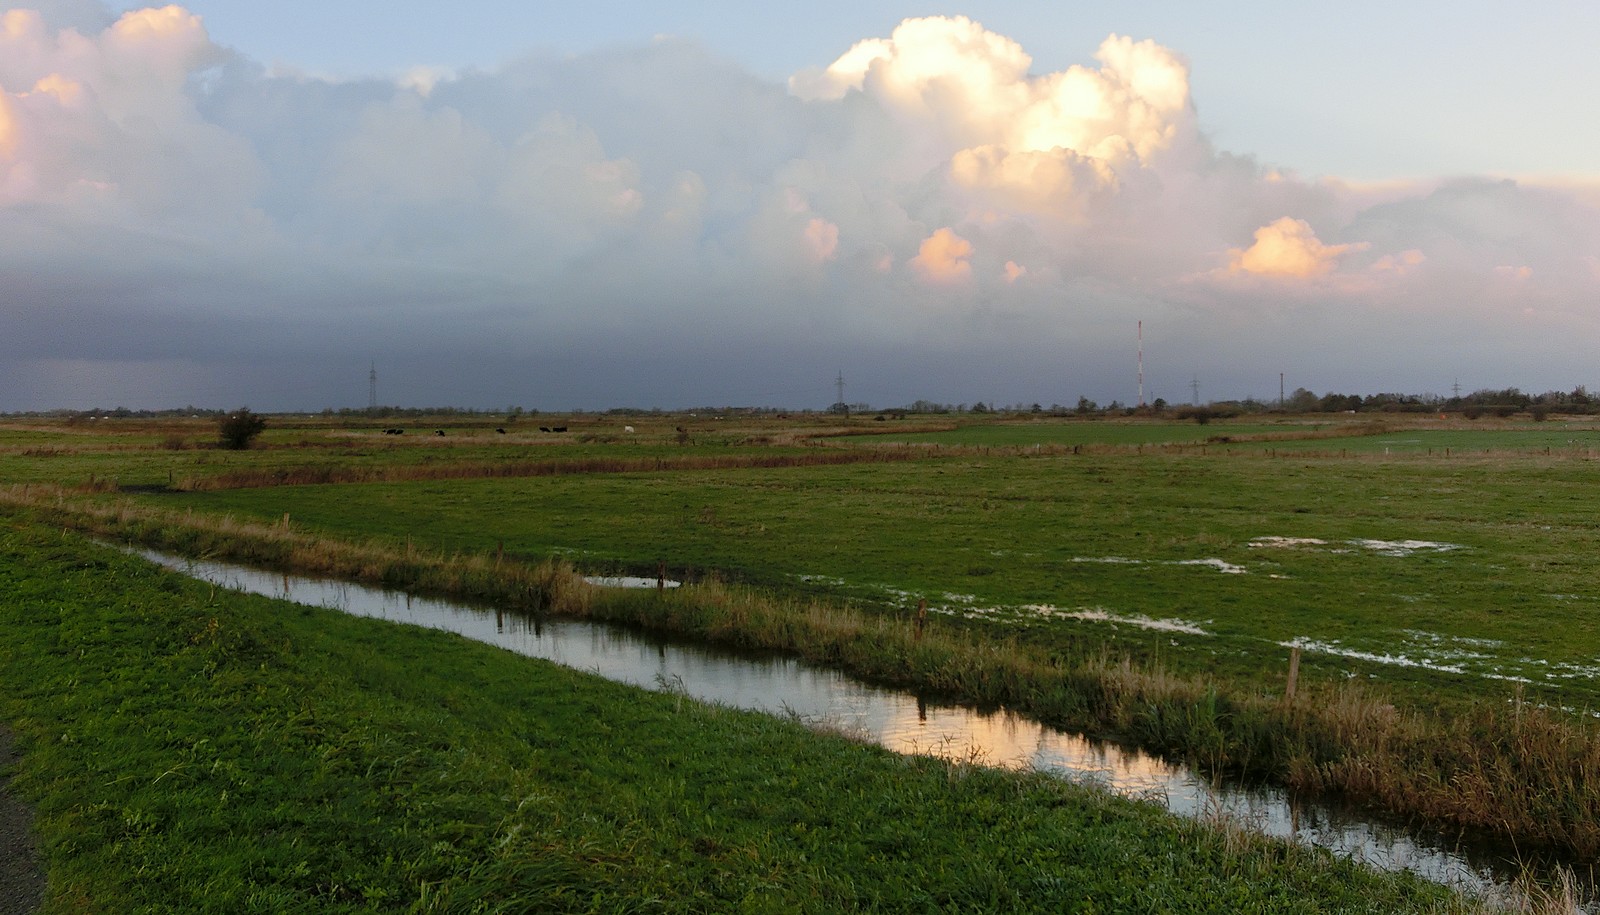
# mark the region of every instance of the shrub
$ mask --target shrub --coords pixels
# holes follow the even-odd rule
[[[266,426],[266,420],[250,411],[246,406],[222,417],[219,421],[219,440],[222,447],[231,450],[243,450],[249,448],[253,439],[263,431]]]

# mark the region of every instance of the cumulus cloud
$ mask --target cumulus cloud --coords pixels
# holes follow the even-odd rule
[[[1229,273],[1304,279],[1325,276],[1333,271],[1340,256],[1348,252],[1365,250],[1370,244],[1363,242],[1328,246],[1319,240],[1310,225],[1303,220],[1284,217],[1254,231],[1254,244],[1248,248],[1230,250]]]
[[[1108,35],[1087,64],[1041,73],[1017,36],[1002,36],[963,16],[911,19],[779,84],[681,39],[569,56],[531,55],[496,68],[341,81],[273,71],[212,43],[202,20],[178,5],[114,13],[92,0],[0,3],[0,269],[9,299],[0,312],[0,389],[25,399],[0,408],[117,403],[116,377],[166,399],[184,372],[198,390],[184,401],[315,407],[364,401],[366,365],[386,362],[395,401],[587,406],[745,402],[844,370],[869,400],[1128,400],[1121,381],[1128,328],[1140,319],[1153,346],[1182,339],[1183,364],[1149,366],[1154,395],[1180,400],[1190,377],[1236,371],[1259,332],[1316,387],[1367,388],[1357,373],[1385,367],[1372,341],[1435,340],[1442,315],[1504,386],[1536,387],[1496,345],[1521,333],[1563,341],[1528,371],[1589,365],[1577,342],[1600,331],[1591,303],[1600,259],[1600,193],[1482,178],[1369,186],[1313,181],[1210,146],[1197,119],[1187,63],[1178,51],[1132,36]],[[129,328],[112,339],[78,334],[81,327]],[[932,351],[951,369],[935,380],[924,370]],[[250,340],[224,353],[216,340]],[[811,401],[832,402],[825,382]]]
[[[240,204],[249,192],[256,168],[246,143],[207,122],[196,110],[189,80],[197,73],[224,61],[225,53],[211,43],[199,18],[177,5],[128,11],[97,33],[83,34],[71,28],[53,29],[41,11],[15,7],[0,14],[0,108],[6,121],[3,155],[9,167],[2,200],[11,203],[79,205],[117,221],[215,219],[218,204]]]
[[[968,281],[972,275],[970,260],[974,250],[973,245],[947,227],[939,229],[922,241],[917,255],[909,262],[926,281],[938,284],[953,284]]]
[[[988,145],[1014,152],[1038,152],[1061,148],[1106,161],[1152,156],[1176,142],[1187,126],[1191,113],[1187,65],[1175,53],[1154,43],[1112,35],[1095,52],[1101,68],[1074,66],[1065,71],[1035,77],[1030,74],[1032,59],[1016,41],[989,31],[966,17],[930,17],[906,20],[886,39],[870,39],[857,44],[826,69],[799,74],[790,80],[791,92],[804,99],[840,101],[853,91],[866,94],[902,120],[936,125],[951,139],[965,146]]]

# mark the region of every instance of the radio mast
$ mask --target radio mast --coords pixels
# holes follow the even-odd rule
[[[1143,375],[1142,327],[1142,319],[1138,321],[1137,335],[1138,339],[1138,369],[1137,373],[1138,381],[1138,406],[1142,409],[1145,405]]]

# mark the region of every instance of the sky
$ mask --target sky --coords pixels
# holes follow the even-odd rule
[[[555,4],[466,0],[453,4],[206,0],[165,8],[87,0],[0,0],[0,411],[201,406],[303,411],[366,406],[373,367],[382,404],[557,410],[741,405],[826,407],[842,373],[849,402],[1058,403],[1277,397],[1278,390],[1431,393],[1510,387],[1536,392],[1600,384],[1592,354],[1600,337],[1600,108],[1600,5],[1587,2],[1342,3],[1337,12],[1264,2],[1081,4],[1011,1],[931,8],[881,0],[774,7],[740,2]]]

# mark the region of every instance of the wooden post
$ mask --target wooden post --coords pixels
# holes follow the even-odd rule
[[[923,635],[924,626],[927,615],[927,601],[925,598],[920,601],[918,613],[916,619],[915,638],[920,641]]]
[[[658,594],[664,593],[665,583],[666,567],[664,561],[658,561],[658,580],[657,584]]]
[[[497,542],[497,548],[495,564],[495,568],[498,570],[503,560],[504,552],[504,543],[502,539]]]
[[[1285,693],[1285,702],[1293,702],[1296,693],[1301,653],[1301,647],[1292,645],[1289,663],[1289,669]]]

